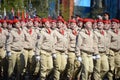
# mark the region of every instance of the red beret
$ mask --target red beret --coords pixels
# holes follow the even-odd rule
[[[58,16],[57,19],[63,19],[62,16]]]
[[[48,19],[47,18],[43,18],[42,21],[42,23],[44,23],[48,21]]]
[[[66,24],[68,24],[64,19],[64,24],[68,25]]]
[[[76,20],[72,20],[74,19],[68,21],[71,23],[76,23]]]
[[[61,22],[64,23],[64,19],[60,18],[62,19],[57,19],[57,22]]]
[[[12,24],[13,24],[13,20],[7,20],[7,23]]]
[[[18,19],[14,19],[13,22],[14,23],[20,22],[19,21]]]
[[[104,23],[109,24],[112,22],[109,20],[104,20]]]
[[[94,23],[97,23],[97,20],[94,20]]]
[[[51,20],[51,22],[56,22],[54,23],[58,22],[55,20]]]
[[[40,22],[40,19],[38,18],[34,18],[34,21]]]
[[[25,19],[21,19],[20,22],[26,22],[26,20]]]
[[[1,23],[7,22],[7,20],[3,20],[2,18]]]
[[[83,22],[83,18],[80,18],[77,20]]]
[[[114,22],[119,23],[119,20],[117,19],[112,19],[111,22]]]
[[[84,23],[88,22],[92,22],[93,24],[94,20],[89,18],[85,18],[83,21]]]
[[[98,18],[97,22],[105,22],[103,20],[99,19]]]
[[[35,20],[31,18],[27,20],[28,22],[31,21],[33,22]]]

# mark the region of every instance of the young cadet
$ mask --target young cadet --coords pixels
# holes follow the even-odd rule
[[[104,28],[104,24],[103,20],[97,20],[97,27],[98,25],[97,30],[94,31],[94,32],[98,39],[98,42],[97,42],[99,54],[95,57],[94,56],[95,61],[94,74],[94,79],[97,80],[101,80],[105,79],[107,73],[109,69],[108,59],[107,52],[107,44],[110,44],[105,42],[107,42],[107,34],[105,30],[102,28]]]
[[[115,79],[119,79],[120,77],[120,32],[118,24],[119,24],[119,20],[115,19],[112,19],[111,22],[111,30],[110,35],[111,33],[111,39],[110,50],[110,54],[113,54],[114,58],[114,62],[111,62],[112,65],[115,70]],[[112,71],[112,73],[113,73],[113,72]]]
[[[67,61],[67,54],[68,44],[67,37],[67,33],[64,29],[63,26],[64,20],[61,18],[60,17],[57,21],[57,28],[54,32],[55,44],[54,48],[55,46],[55,51],[57,51],[53,54],[54,62],[53,60],[54,64],[54,71],[53,80],[57,80],[61,79],[61,78],[60,74],[61,76],[64,71],[66,67]]]
[[[74,79],[73,78],[75,68],[74,70],[74,68],[76,56],[75,52],[76,38],[78,34],[76,22],[75,20],[69,20],[70,24],[70,28],[68,34],[68,55],[67,68],[67,76],[69,79],[70,80]]]
[[[1,76],[0,80],[4,75],[5,70],[4,72],[4,66],[5,62],[3,61],[5,61],[6,49],[6,43],[7,33],[7,29],[3,29],[2,24],[2,20],[0,20],[0,78]]]
[[[78,30],[78,31],[82,31],[81,30],[83,27],[83,19],[82,18],[78,18],[77,22]]]
[[[92,55],[94,54],[98,54],[97,43],[97,39],[94,34],[92,30],[92,26],[93,20],[91,19],[85,18],[84,21],[84,28],[79,32],[78,37],[76,43],[76,52],[78,60],[81,60],[79,61],[83,60],[82,61],[81,63],[82,63],[81,67],[82,65],[82,73],[81,74],[82,80],[87,80],[91,78],[91,76],[90,78],[92,71],[93,73],[93,60]]]
[[[114,66],[114,55],[115,54],[111,53],[110,47],[111,41],[111,37],[112,37],[110,33],[111,33],[111,21],[109,20],[104,20],[104,25],[105,23],[104,28],[105,32],[106,31],[107,37],[107,41],[106,41],[107,43],[106,47],[107,45],[107,51],[106,52],[108,57],[109,69],[108,74],[107,72],[107,77],[109,80],[113,80]]]
[[[17,80],[19,80],[20,79],[21,65],[22,64],[21,59],[21,55],[23,50],[23,46],[24,42],[23,44],[24,39],[24,35],[21,31],[20,27],[20,23],[19,20],[16,19],[12,22],[14,22],[14,27],[9,33],[9,38],[7,40],[7,49],[8,63],[9,64],[8,67],[8,77],[11,78],[14,72],[15,66],[17,63],[17,68],[16,66],[17,70],[17,75],[16,73],[17,77]]]
[[[37,36],[37,35],[33,28],[33,19],[29,19],[27,20],[27,24],[26,28],[23,29],[24,35],[25,35],[24,42],[24,47],[23,54],[25,63],[24,64],[24,68],[23,72],[27,72],[28,73],[32,76],[34,72],[34,68],[36,68],[33,66],[36,66],[32,64],[35,64],[35,58],[34,60],[35,51]]]
[[[50,28],[51,25],[50,24],[49,20],[45,18],[43,18],[42,21],[44,28],[41,30],[40,37],[37,43],[36,55],[36,59],[40,59],[40,80],[44,80],[47,79],[48,74],[49,75],[53,68],[53,64],[52,53],[54,53],[54,41],[53,32]]]

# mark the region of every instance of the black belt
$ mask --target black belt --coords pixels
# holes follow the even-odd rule
[[[74,51],[67,51],[70,52],[76,52]]]
[[[99,51],[99,53],[106,53],[106,51]]]
[[[16,52],[21,52],[21,50],[12,50]]]
[[[24,48],[26,50],[32,50],[34,49]]]
[[[93,54],[94,52],[87,51],[83,50],[80,50],[88,54]]]
[[[57,51],[63,53],[66,51],[56,50]]]
[[[46,49],[42,49],[42,50],[47,52],[51,52],[51,50]]]
[[[109,48],[111,49],[111,50],[115,52],[119,52],[119,50]]]
[[[4,46],[0,47],[0,48],[4,48],[2,47]]]

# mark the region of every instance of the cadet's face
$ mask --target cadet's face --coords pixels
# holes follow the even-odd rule
[[[50,24],[48,20],[46,23],[45,21],[45,26],[49,28],[50,28],[51,25]]]
[[[16,28],[19,28],[21,26],[20,23],[21,22],[17,22],[15,25]]]
[[[63,24],[63,29],[67,29],[67,25],[65,24]]]
[[[97,23],[94,23],[93,25],[93,29],[96,29],[97,27]]]
[[[31,21],[30,21],[26,24],[31,27],[33,26],[33,22]]]
[[[71,29],[74,29],[76,27],[76,23],[71,23],[71,27],[70,25]]]
[[[36,26],[37,28],[39,24],[36,20],[34,23],[35,28]]]
[[[56,23],[54,22],[52,22],[51,26],[52,28],[56,28]]]
[[[106,23],[105,22],[104,29],[107,30],[110,28],[110,24]]]
[[[98,28],[99,29],[103,29],[104,25],[104,23],[102,22],[98,22],[98,26],[97,24]]]
[[[41,21],[39,24],[39,27],[43,26],[42,25]]]
[[[21,24],[22,27],[25,27],[26,25],[26,23],[22,21]]]
[[[8,29],[12,29],[12,24],[8,24]]]
[[[60,28],[64,25],[63,24],[60,20],[57,24],[58,28]]]
[[[69,29],[71,27],[69,22],[67,26]]]
[[[77,27],[82,27],[83,26],[83,22],[79,21],[77,25],[79,26]]]
[[[86,22],[85,24],[85,28],[90,29],[92,28],[92,22]]]
[[[4,29],[5,28],[7,27],[7,23],[5,21],[3,24]]]
[[[111,25],[112,30],[113,29],[118,28],[118,24],[116,22],[112,22]]]

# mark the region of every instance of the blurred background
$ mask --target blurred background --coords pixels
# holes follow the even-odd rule
[[[111,18],[116,18],[120,19],[120,0],[0,0],[0,17],[9,16],[7,17],[11,18],[11,15],[18,16],[23,16],[23,14],[25,14],[24,16],[27,17],[25,16],[33,17],[37,16],[42,17],[50,17],[55,18],[60,15],[61,15],[67,20],[73,16],[80,16],[84,18],[85,17],[89,17],[94,18],[98,15],[102,15],[104,12],[108,12],[110,14]]]

